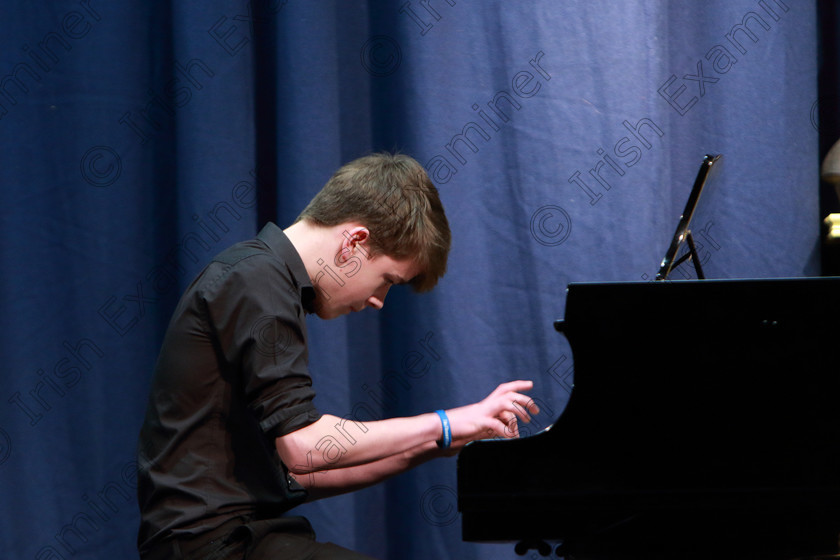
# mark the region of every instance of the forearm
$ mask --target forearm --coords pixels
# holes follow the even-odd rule
[[[441,437],[442,429],[439,417],[434,412],[416,416],[365,422],[344,419],[325,414],[315,423],[277,439],[276,444],[280,457],[292,472],[302,474],[345,468],[372,463],[388,458],[392,461],[397,461],[392,457],[425,445],[435,446],[435,442]]]
[[[410,449],[366,464],[306,473],[290,473],[297,481],[309,491],[309,500],[312,501],[361,489],[383,481],[391,477],[411,469],[431,459],[444,456],[444,452],[433,442],[427,442]]]
[[[435,412],[416,416],[364,422],[324,415],[317,422],[275,439],[277,453],[290,471],[299,475],[374,463],[422,446],[430,446],[443,436],[442,420]],[[447,410],[449,429],[446,434],[452,438],[452,452],[469,441],[491,437],[518,437],[517,418],[526,422],[539,410],[532,400],[517,391],[531,389],[531,381],[515,381],[499,385],[489,396],[477,403]]]

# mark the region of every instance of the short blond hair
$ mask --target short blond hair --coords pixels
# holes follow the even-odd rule
[[[355,160],[339,168],[298,217],[297,221],[306,220],[319,225],[329,227],[355,220],[370,230],[369,249],[372,255],[383,254],[397,260],[412,260],[420,267],[420,273],[410,282],[415,291],[424,292],[432,289],[445,272],[451,243],[451,233],[438,192],[421,165],[411,157],[403,154],[375,153]]]

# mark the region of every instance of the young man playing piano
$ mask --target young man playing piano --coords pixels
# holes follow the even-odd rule
[[[364,427],[355,444],[337,458],[319,452],[319,443],[347,420],[319,412],[313,404],[314,393],[308,369],[306,312],[328,319],[369,307],[381,309],[391,284],[409,284],[417,291],[430,290],[444,273],[450,244],[450,230],[437,192],[420,164],[405,155],[378,154],[356,160],[339,169],[293,223],[283,231],[270,222],[255,239],[234,245],[214,258],[186,290],[173,315],[157,363],[138,453],[138,496],[142,519],[137,543],[143,559],[360,559],[364,556],[329,543],[317,543],[307,519],[283,514],[300,503],[369,486],[435,457],[454,454],[467,442],[484,437],[517,437],[517,418],[526,422],[538,409],[522,392],[531,388],[531,381],[514,381],[500,385],[482,401],[450,410],[355,424]],[[327,273],[339,279],[325,288]]]

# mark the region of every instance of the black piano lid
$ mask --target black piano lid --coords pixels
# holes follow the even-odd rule
[[[792,553],[836,552],[840,518],[840,389],[835,347],[840,339],[840,278],[792,278],[631,283],[570,283],[563,330],[569,340],[575,361],[575,384],[568,406],[547,432],[519,440],[474,442],[463,450],[458,459],[459,502],[465,540],[555,539],[577,544],[578,557],[605,548],[615,557],[639,553],[639,543],[662,539],[661,530],[667,527],[677,539],[704,537],[716,550],[757,551],[789,557]]]

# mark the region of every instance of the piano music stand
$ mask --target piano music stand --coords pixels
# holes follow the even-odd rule
[[[699,280],[705,278],[695,246],[690,228],[690,222],[698,206],[701,194],[712,169],[723,156],[719,155],[705,155],[699,170],[685,207],[678,224],[670,245],[661,263],[656,278],[657,282],[666,280],[671,271],[688,259],[692,261]],[[677,260],[677,255],[684,241],[688,246],[688,252]]]

